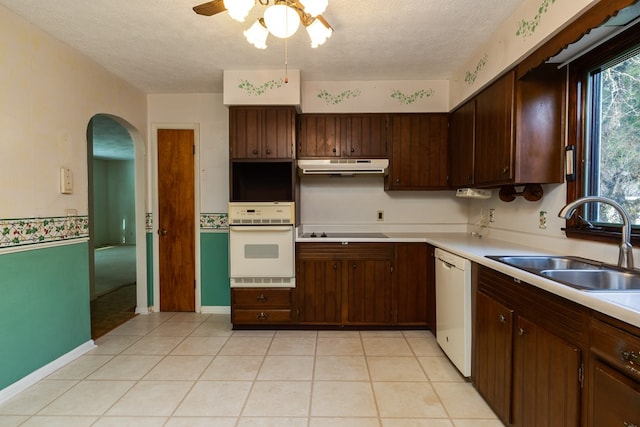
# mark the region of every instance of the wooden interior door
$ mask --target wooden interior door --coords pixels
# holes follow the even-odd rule
[[[158,214],[160,311],[195,311],[195,205],[194,172],[194,131],[182,129],[159,129],[157,137],[158,153],[158,196],[159,210]]]

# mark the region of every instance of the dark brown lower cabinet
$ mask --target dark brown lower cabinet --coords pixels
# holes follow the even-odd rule
[[[231,320],[234,325],[266,325],[271,326],[279,324],[289,324],[294,320],[292,308],[292,290],[288,288],[231,288]]]
[[[476,298],[476,310],[474,322],[474,353],[472,370],[474,383],[487,402],[492,408],[498,417],[506,423],[511,422],[512,358],[513,319],[513,310],[509,308],[482,292],[478,292]]]
[[[305,254],[298,254],[296,265],[296,288],[297,322],[301,324],[340,324],[342,320],[342,261],[338,259],[316,259],[310,258]]]
[[[592,319],[591,328],[591,356],[589,406],[590,406],[588,427],[607,427],[612,426],[635,427],[640,426],[640,329],[609,318],[602,317],[602,319]]]
[[[433,303],[432,291],[434,284],[429,281],[429,262],[434,263],[427,255],[427,245],[423,243],[355,243],[343,244],[339,242],[309,243],[296,244],[296,277],[295,302],[297,309],[297,321],[298,325],[339,326],[409,326],[427,328],[430,317],[429,308]]]
[[[576,427],[580,425],[581,415],[583,358],[581,349],[587,345],[588,310],[573,303],[505,275],[482,266],[478,266],[476,304],[474,319],[474,342],[472,379],[477,389],[504,423],[511,426],[552,427],[559,426]]]
[[[580,414],[580,379],[582,358],[580,349],[570,344],[524,317],[517,317],[514,341],[513,419],[514,425],[530,427],[579,426]]]

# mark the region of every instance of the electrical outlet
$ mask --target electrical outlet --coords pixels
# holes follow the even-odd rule
[[[490,209],[489,210],[489,222],[491,223],[495,222],[495,210],[496,209],[492,208]]]
[[[384,221],[384,211],[382,210],[378,210],[377,213],[377,221],[380,222]]]
[[[547,227],[547,212],[545,211],[540,211],[539,214],[539,228],[542,229],[546,229]]]

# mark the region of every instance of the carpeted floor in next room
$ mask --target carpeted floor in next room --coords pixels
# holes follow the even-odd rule
[[[97,297],[91,304],[91,322],[92,338],[96,339],[104,335],[118,326],[135,316],[136,294],[136,272],[135,245],[114,245],[95,249],[95,289]]]

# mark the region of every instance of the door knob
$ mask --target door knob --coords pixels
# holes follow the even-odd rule
[[[159,230],[158,233],[159,234],[163,236],[166,236],[167,234],[167,230],[165,229],[161,229],[163,230]]]

